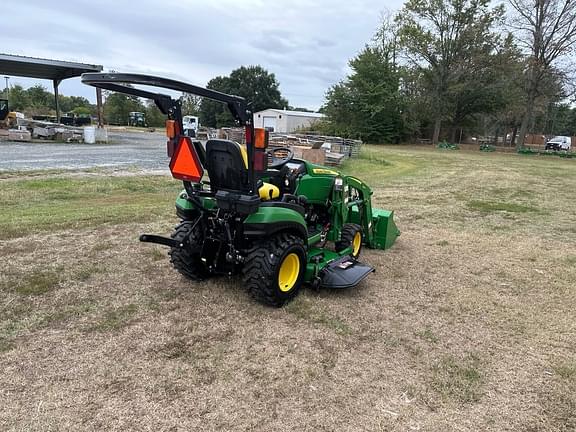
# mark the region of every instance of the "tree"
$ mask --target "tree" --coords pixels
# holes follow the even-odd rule
[[[220,126],[233,124],[233,119],[229,114],[227,119],[226,117],[225,106],[221,103],[203,98],[200,104],[200,122],[205,125],[211,127],[220,127]],[[228,77],[217,76],[209,81],[205,87],[225,93],[230,93],[230,81]]]
[[[274,74],[270,73],[260,66],[243,66],[233,71],[229,76],[219,76],[212,79],[207,83],[207,88],[243,97],[247,100],[250,109],[254,112],[270,108],[284,108],[288,105],[288,101],[282,97],[279,88],[279,84],[276,79]],[[202,124],[213,127],[230,126],[234,124],[234,121],[226,108],[224,104],[204,99],[203,98],[200,108],[201,120]]]
[[[47,113],[52,106],[54,106],[54,98],[52,94],[46,90],[44,86],[37,84],[27,89],[26,91],[28,102],[28,106],[25,108],[29,108],[37,112],[43,112]]]
[[[199,116],[202,98],[191,94],[183,93],[181,98],[182,106],[182,114],[185,115]]]
[[[70,111],[76,115],[85,116],[93,114],[92,108],[90,107],[78,106],[70,110]]]
[[[340,82],[331,87],[326,94],[326,101],[321,110],[329,119],[331,125],[323,124],[323,130],[328,134],[340,135],[346,137],[354,136],[354,132],[353,128],[356,123],[352,120],[355,115],[354,109],[354,105],[352,101],[352,92],[349,86],[346,82]]]
[[[505,137],[508,132],[512,131],[511,143],[517,134],[517,125],[520,121],[524,108],[522,97],[522,78],[525,61],[520,51],[513,41],[513,37],[509,34],[504,40],[501,46],[493,56],[491,64],[491,72],[496,77],[489,90],[494,93],[496,104],[493,109],[481,116],[484,124],[483,134],[494,136],[493,143],[497,145],[499,136]]]
[[[389,45],[383,46],[366,46],[357,57],[351,60],[349,64],[353,72],[346,80],[335,85],[327,93],[324,111],[334,124],[335,132],[341,135],[358,137],[370,142],[398,142],[402,133],[401,104],[399,89],[399,75],[393,62],[393,51]]]
[[[11,109],[19,111],[26,111],[28,115],[43,114],[54,114],[56,109],[54,94],[46,90],[44,86],[40,85],[36,85],[25,90],[21,85],[12,85],[9,90],[9,104]],[[73,112],[77,114],[96,114],[96,109],[95,105],[91,104],[88,99],[78,96],[67,96],[59,94],[59,105],[61,113]]]
[[[166,117],[158,108],[152,99],[146,102],[145,110],[146,120],[149,126],[157,127],[161,127],[165,125]]]
[[[353,72],[343,81],[332,87],[327,93],[326,102],[322,110],[328,117],[336,134],[351,137],[358,137],[371,142],[399,142],[403,134],[403,123],[402,112],[405,107],[400,94],[401,72],[396,63],[397,51],[397,29],[389,15],[382,15],[380,28],[373,38],[370,45],[366,45],[362,51],[348,63]]]
[[[295,111],[306,112],[313,113],[314,111],[304,107],[298,107],[288,106],[287,109],[291,111]]]
[[[568,103],[550,103],[547,110],[543,113],[536,117],[535,122],[538,128],[548,135],[576,136],[576,108],[571,108]]]
[[[29,105],[28,93],[24,90],[22,86],[16,84],[11,86],[9,90],[9,104],[11,110],[20,111],[24,111]]]
[[[130,112],[145,112],[145,108],[141,101],[135,96],[128,95],[121,93],[107,92],[106,99],[104,106],[104,113],[105,117],[110,124],[124,125],[128,125],[129,115]]]
[[[530,123],[533,119],[535,103],[539,97],[546,95],[545,88],[550,89],[550,82],[562,78],[564,74],[561,69],[560,61],[573,52],[576,41],[576,3],[572,0],[509,0],[510,4],[515,12],[509,24],[518,32],[518,40],[529,56],[525,77],[525,107],[517,143],[517,148],[522,146]]]
[[[476,82],[479,71],[486,70],[484,62],[498,42],[498,36],[492,31],[493,25],[503,16],[503,7],[489,8],[489,0],[409,0],[396,18],[399,27],[398,34],[401,47],[413,67],[421,70],[422,81],[432,95],[434,114],[433,144],[438,142],[442,121],[447,119],[453,122],[462,116],[458,104],[454,104],[454,94],[460,90],[469,91],[468,85]],[[470,99],[476,96],[466,95]]]

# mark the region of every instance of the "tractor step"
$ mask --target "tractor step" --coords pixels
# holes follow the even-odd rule
[[[328,264],[320,273],[321,280],[320,285],[322,288],[341,289],[353,287],[357,285],[371,273],[375,271],[374,268],[368,265],[361,263],[350,256],[345,256]]]

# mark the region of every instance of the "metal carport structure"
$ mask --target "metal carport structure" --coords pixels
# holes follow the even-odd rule
[[[0,75],[15,76],[40,79],[51,80],[53,84],[55,99],[56,112],[57,122],[60,123],[60,112],[58,98],[58,87],[62,80],[79,76],[86,72],[101,72],[103,68],[101,65],[95,65],[55,60],[29,57],[5,54],[0,53]],[[103,125],[102,102],[101,89],[96,89],[98,120],[99,127]]]

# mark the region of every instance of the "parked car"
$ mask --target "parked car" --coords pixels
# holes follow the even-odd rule
[[[546,142],[545,150],[550,150],[559,151],[562,150],[567,151],[571,149],[571,137],[563,136],[557,136]]]

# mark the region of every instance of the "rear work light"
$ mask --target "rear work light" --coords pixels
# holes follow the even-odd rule
[[[173,177],[184,181],[188,181],[196,183],[200,182],[204,173],[203,167],[195,150],[190,137],[181,137],[170,161],[170,169]]]

